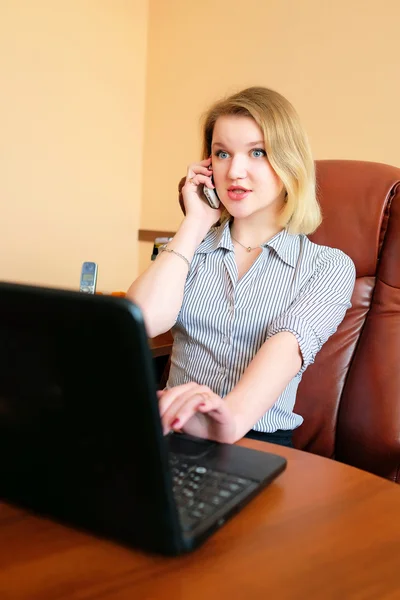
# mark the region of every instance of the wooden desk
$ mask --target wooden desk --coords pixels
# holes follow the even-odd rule
[[[272,451],[288,457],[287,471],[194,553],[180,558],[166,558],[144,554],[28,514],[21,510],[0,504],[0,600],[205,600],[277,598],[284,600],[399,600],[400,596],[400,486],[370,474],[318,456],[251,440],[242,440],[241,445]]]
[[[152,351],[153,357],[156,358],[160,356],[167,356],[171,353],[172,345],[173,340],[170,331],[165,333],[158,336],[154,338],[149,339],[149,344]]]

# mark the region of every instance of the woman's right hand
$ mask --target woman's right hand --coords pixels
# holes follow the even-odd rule
[[[212,171],[209,167],[211,166],[211,157],[200,162],[192,164],[188,167],[185,183],[180,191],[182,195],[186,217],[193,217],[207,223],[210,227],[216,223],[220,217],[222,212],[221,208],[215,209],[210,207],[203,193],[203,187],[204,185],[211,189],[215,189],[211,179]]]

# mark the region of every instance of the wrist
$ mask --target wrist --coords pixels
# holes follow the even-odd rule
[[[195,219],[191,219],[185,218],[182,222],[173,238],[165,247],[169,253],[176,253],[181,256],[186,263],[190,271],[190,264],[196,250],[206,235],[208,231],[205,227],[201,227]],[[159,252],[162,254],[163,250]]]
[[[231,439],[230,443],[234,443],[241,439],[248,432],[248,427],[246,430],[246,418],[241,409],[242,406],[241,399],[236,397],[233,389],[225,398],[226,403],[232,416],[232,424],[231,435],[233,439]]]
[[[210,228],[210,226],[202,220],[193,216],[186,216],[180,225],[176,238],[179,234],[179,239],[189,239],[194,245],[195,250],[200,244],[206,236]]]

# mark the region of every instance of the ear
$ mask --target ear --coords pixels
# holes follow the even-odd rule
[[[184,205],[182,193],[181,191],[186,181],[186,177],[183,177],[180,181],[178,185],[179,197],[179,203],[182,211],[184,215],[186,214]]]

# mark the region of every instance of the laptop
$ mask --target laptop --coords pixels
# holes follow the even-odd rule
[[[174,555],[193,550],[285,469],[286,461],[280,456],[178,434],[163,436],[159,414],[153,361],[140,309],[128,299],[0,282],[0,498],[73,526],[145,551]]]

